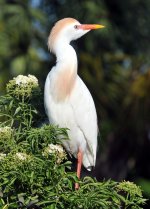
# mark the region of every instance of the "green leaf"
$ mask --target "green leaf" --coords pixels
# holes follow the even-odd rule
[[[15,111],[14,116],[18,113],[19,113],[21,109],[20,105],[19,107],[17,107]]]

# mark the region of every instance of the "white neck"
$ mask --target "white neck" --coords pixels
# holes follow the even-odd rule
[[[61,44],[57,43],[55,52],[57,60],[57,64],[61,64],[59,63],[66,65],[66,67],[70,67],[70,71],[71,70],[71,66],[73,67],[76,72],[77,70],[77,56],[75,51],[73,47],[68,43],[62,42]]]

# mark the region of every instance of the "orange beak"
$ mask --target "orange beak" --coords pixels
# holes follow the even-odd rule
[[[82,24],[77,27],[80,29],[86,30],[90,30],[97,29],[104,28],[105,26],[97,24]]]

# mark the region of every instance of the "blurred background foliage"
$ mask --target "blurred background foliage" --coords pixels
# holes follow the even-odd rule
[[[26,0],[22,1],[16,0],[0,0],[0,6],[1,10],[0,15],[0,94],[4,94],[5,85],[9,79],[20,74],[34,74],[40,81],[43,87],[48,72],[55,63],[55,57],[49,54],[47,47],[47,38],[50,30],[54,23],[58,20],[65,17],[73,17],[84,23],[98,23],[103,24],[107,27],[102,30],[94,31],[84,37],[73,43],[78,55],[79,61],[79,74],[85,82],[93,95],[98,115],[100,133],[100,137],[97,164],[93,174],[100,180],[104,178],[112,178],[116,180],[127,179],[135,182],[142,186],[147,196],[150,196],[150,94],[150,46],[149,42],[150,26],[150,0],[128,0],[124,1],[114,0],[73,0],[69,1],[65,0]]]

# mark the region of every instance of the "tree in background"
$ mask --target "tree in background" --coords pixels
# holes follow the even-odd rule
[[[45,16],[43,12],[39,9],[31,6],[30,1],[26,0],[27,1],[4,0],[0,0],[1,13],[0,14],[0,58],[1,56],[0,64],[0,89],[2,90],[4,89],[4,85],[8,79],[19,74],[24,74],[32,72],[35,74],[40,71],[43,66],[44,60],[41,55],[42,48],[43,50],[44,40],[45,34],[43,29],[45,20]]]

